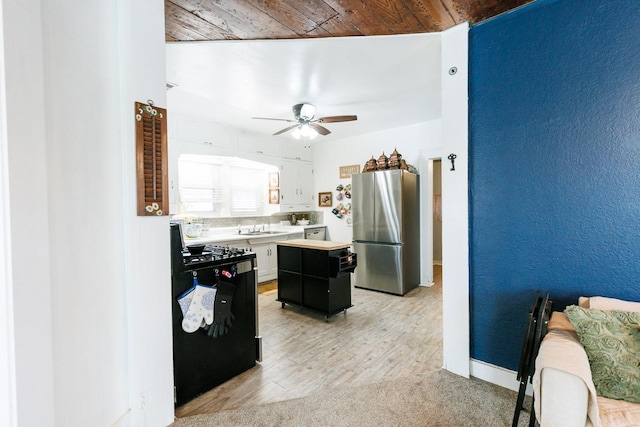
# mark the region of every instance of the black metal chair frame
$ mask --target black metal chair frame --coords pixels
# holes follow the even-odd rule
[[[544,297],[537,294],[534,304],[529,314],[517,375],[517,379],[520,383],[518,396],[513,420],[512,427],[517,427],[521,411],[523,407],[527,384],[527,382],[531,382],[535,369],[535,360],[537,356],[540,344],[546,333],[551,311],[552,302],[549,298],[549,294],[547,292]],[[534,407],[534,400],[532,399],[529,418],[529,426],[532,427],[538,425],[535,414]]]

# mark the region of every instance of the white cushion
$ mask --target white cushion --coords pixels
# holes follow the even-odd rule
[[[591,420],[587,418],[587,411],[589,396],[589,390],[582,379],[570,373],[555,368],[547,367],[541,371],[541,377],[542,389],[547,392],[541,394],[541,412],[539,421],[541,426],[550,427],[578,427],[593,426]]]
[[[633,312],[640,312],[640,302],[635,302],[600,296],[590,297],[591,298],[583,297],[578,298],[580,307],[604,310],[613,310]]]

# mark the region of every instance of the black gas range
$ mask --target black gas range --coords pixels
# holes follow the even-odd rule
[[[181,229],[181,224],[176,223],[172,223],[170,228],[171,232],[171,250],[172,274],[183,272],[218,266],[231,263],[239,263],[243,261],[250,261],[253,267],[256,263],[256,254],[250,251],[240,248],[210,244],[206,244],[200,252],[190,252],[188,247],[192,245],[185,244]]]
[[[192,254],[185,246],[180,224],[171,224],[172,299],[174,380],[175,392],[175,405],[179,406],[249,369],[261,360],[261,338],[259,334],[257,294],[256,254],[242,249],[206,244],[201,253]],[[202,328],[190,333],[183,330],[183,321],[184,315],[179,303],[184,294],[194,287],[196,282],[200,285],[215,288],[223,282],[234,289],[231,304],[231,312],[234,318],[231,327],[224,335],[213,338]]]
[[[226,263],[230,262],[247,260],[255,257],[255,253],[245,250],[245,249],[207,244],[201,254],[199,253],[193,254],[186,248],[181,251],[182,254],[183,264],[187,269],[190,267],[204,267],[211,265]]]

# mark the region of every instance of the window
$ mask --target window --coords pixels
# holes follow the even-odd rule
[[[253,215],[264,210],[265,200],[265,193],[264,188],[268,178],[264,170],[241,167],[231,167],[231,216]]]
[[[243,159],[229,157],[194,155],[183,155],[179,157],[178,168],[179,194],[182,212],[215,217],[242,216],[260,216],[272,213],[273,207],[268,205],[268,173],[279,170],[274,166],[268,165]]]
[[[186,212],[216,212],[220,210],[220,205],[223,199],[223,192],[221,179],[222,165],[207,161],[185,159],[181,158],[179,161],[179,189],[180,199]]]

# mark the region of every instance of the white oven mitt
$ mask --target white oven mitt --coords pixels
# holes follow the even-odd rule
[[[213,323],[213,303],[216,291],[214,287],[200,285],[194,278],[195,288],[192,293],[192,298],[186,313],[183,318],[182,327],[185,332],[192,333],[202,326]]]
[[[214,320],[214,303],[217,290],[215,287],[207,287],[207,291],[202,297],[202,303],[204,314],[204,320],[207,325],[211,325]]]
[[[185,316],[187,312],[193,298],[193,293],[195,289],[195,285],[192,287],[177,298],[183,317]]]
[[[188,310],[193,298],[193,294],[196,288],[197,283],[197,279],[194,278],[194,286],[185,292],[177,298],[183,317],[187,315]],[[203,327],[205,326],[205,320],[203,319],[200,326]]]

